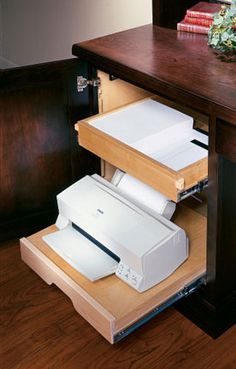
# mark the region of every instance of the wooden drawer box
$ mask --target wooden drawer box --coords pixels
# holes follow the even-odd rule
[[[187,261],[180,266],[172,275],[151,289],[143,293],[138,293],[121,280],[114,275],[107,277],[95,282],[91,282],[74,269],[51,249],[42,239],[43,235],[55,231],[56,227],[52,226],[41,231],[27,238],[21,239],[21,254],[23,261],[39,275],[46,283],[50,284],[54,283],[70,298],[76,311],[82,316],[99,332],[111,343],[116,342],[154,315],[185,295],[192,291],[192,287],[198,286],[199,283],[203,283],[203,277],[206,271],[206,218],[195,211],[181,204],[176,211],[173,221],[181,227],[185,229],[190,241],[190,255]]]
[[[178,170],[174,170],[133,147],[115,138],[101,130],[94,126],[97,119],[106,118],[111,114],[121,112],[125,109],[123,107],[104,114],[100,114],[86,119],[77,123],[76,128],[78,130],[79,144],[103,159],[108,162],[151,186],[169,198],[176,202],[181,200],[190,194],[207,185],[208,165],[208,161],[207,157],[199,160]],[[136,102],[128,106],[133,106],[141,102]]]

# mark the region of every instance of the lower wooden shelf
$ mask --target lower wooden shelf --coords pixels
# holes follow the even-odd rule
[[[57,285],[71,300],[76,311],[82,316],[99,332],[111,343],[115,341],[120,332],[126,329],[136,323],[156,308],[163,304],[192,283],[202,277],[206,271],[206,217],[183,205],[179,205],[173,221],[185,230],[190,240],[190,255],[187,261],[183,264],[169,277],[151,289],[143,293],[138,293],[114,275],[102,279],[95,282],[91,282],[68,264],[59,256],[42,240],[42,236],[57,230],[55,226],[51,226],[27,238],[21,238],[21,252],[22,260],[31,268],[47,283]]]

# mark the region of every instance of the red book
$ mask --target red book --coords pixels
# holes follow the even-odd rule
[[[207,27],[212,26],[210,25],[214,22],[212,21],[214,20],[205,18],[190,17],[186,15],[183,21],[186,23],[192,24],[205,26]]]
[[[212,3],[204,2],[200,2],[198,3],[187,10],[186,14],[188,17],[197,18],[202,18],[213,19],[213,15],[218,12],[219,12],[221,8],[221,4]]]
[[[177,24],[177,29],[178,31],[182,31],[194,33],[207,34],[209,29],[209,27],[200,25],[192,24],[187,23],[183,21],[182,21]]]

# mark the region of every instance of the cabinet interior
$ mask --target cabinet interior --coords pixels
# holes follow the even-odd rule
[[[152,288],[142,293],[136,291],[114,275],[106,277],[92,283],[67,263],[42,240],[43,235],[57,230],[55,225],[43,230],[21,241],[21,252],[23,260],[49,284],[55,283],[71,300],[76,311],[81,315],[105,337],[112,344],[117,336],[147,315],[171,299],[190,285],[206,274],[206,244],[207,224],[206,211],[207,195],[205,190],[203,193],[187,199],[178,203],[172,221],[185,230],[190,242],[189,258],[173,273],[167,278]],[[102,82],[99,91],[99,105],[100,113],[108,112],[113,109],[146,97],[150,96],[150,93],[119,80],[110,81],[108,75],[98,72]],[[102,174],[106,179],[110,180],[116,168],[107,162],[101,161]],[[206,129],[208,123],[206,118],[196,112],[196,122]],[[174,103],[166,102],[172,106],[177,107]],[[161,102],[167,101],[160,97]],[[186,113],[186,109],[179,107]],[[189,115],[193,113],[188,110]]]
[[[132,103],[147,97],[152,97],[153,95],[149,92],[126,82],[119,79],[111,80],[110,76],[102,71],[98,71],[98,76],[101,80],[101,85],[99,89],[99,114],[103,114],[118,108]],[[158,101],[193,117],[194,119],[194,127],[199,128],[208,133],[209,122],[209,118],[205,115],[194,110],[159,96],[154,96]],[[207,188],[200,193],[198,193],[182,201],[182,204],[184,204],[195,211],[207,217]],[[114,173],[117,168],[107,161],[101,160],[101,175],[110,181]]]

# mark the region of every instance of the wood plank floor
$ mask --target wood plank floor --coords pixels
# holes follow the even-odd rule
[[[236,326],[233,327],[215,341],[200,330],[173,308],[168,309],[150,322],[116,345],[111,345],[102,337],[83,319],[75,312],[69,299],[58,289],[54,286],[48,286],[20,260],[18,241],[11,241],[0,245],[0,298],[0,369],[143,369],[236,369]]]

